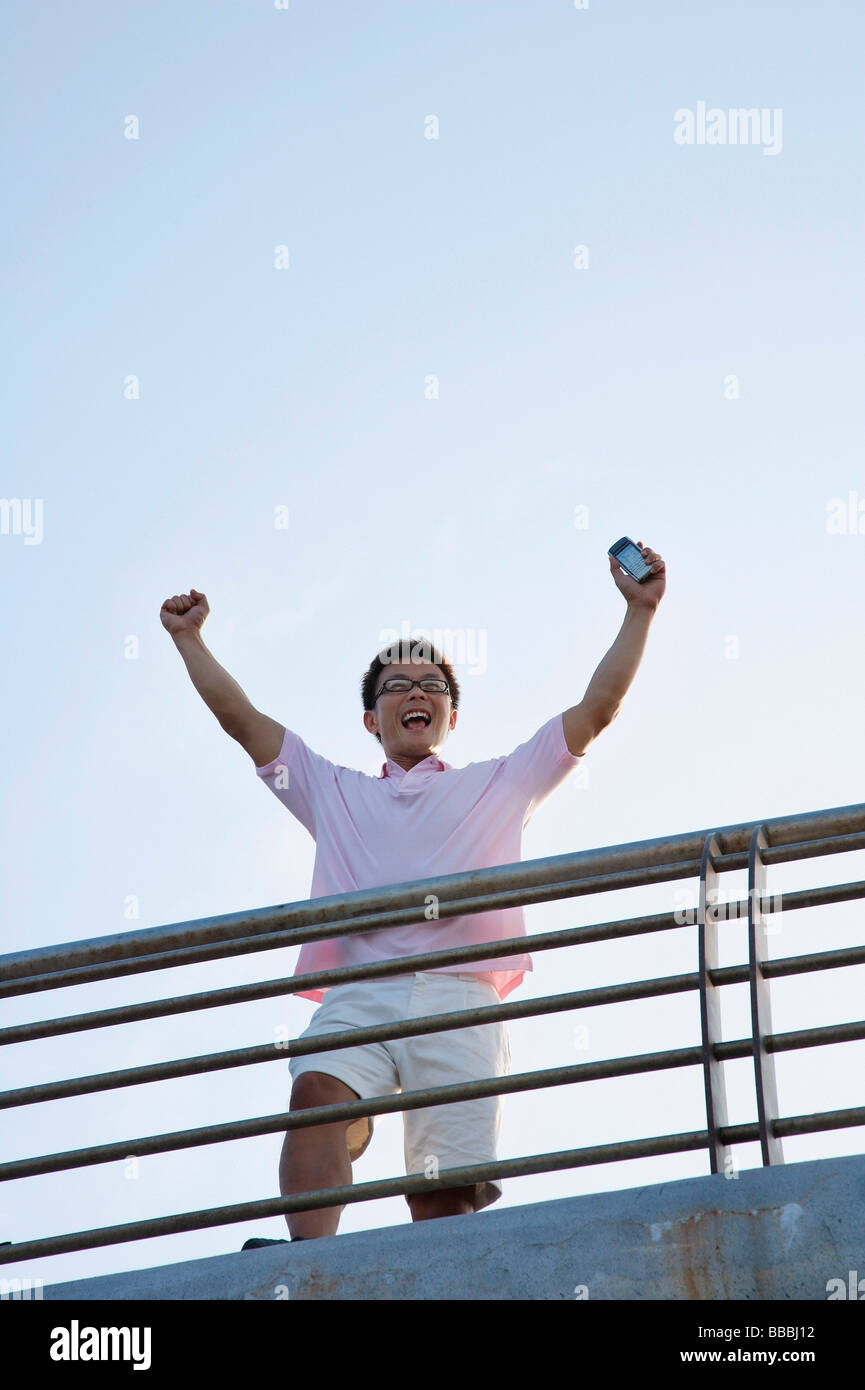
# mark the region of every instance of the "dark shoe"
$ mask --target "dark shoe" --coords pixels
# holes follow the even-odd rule
[[[246,1241],[240,1249],[245,1250],[254,1249],[281,1243],[293,1243],[298,1240],[302,1240],[307,1238],[298,1237],[288,1241],[281,1239],[253,1238]]]

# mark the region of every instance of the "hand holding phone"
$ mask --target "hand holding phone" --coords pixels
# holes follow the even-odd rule
[[[616,541],[609,549],[608,553],[625,571],[629,575],[639,583],[643,583],[652,576],[652,565],[644,560],[640,549],[629,537],[625,536]]]
[[[617,586],[627,600],[629,607],[655,610],[664,594],[666,582],[665,566],[661,556],[650,548],[634,542],[625,535],[609,548],[611,571]],[[621,569],[614,569],[614,561]]]

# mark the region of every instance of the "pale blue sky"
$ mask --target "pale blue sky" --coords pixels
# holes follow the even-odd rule
[[[858,4],[710,3],[396,3],[155,3],[124,8],[105,1],[10,13],[3,47],[5,499],[43,499],[43,536],[0,535],[5,659],[2,950],[6,952],[306,898],[315,849],[199,699],[158,616],[163,598],[196,586],[210,598],[205,641],[257,705],[332,760],[377,774],[381,750],[362,725],[357,685],[386,627],[450,629],[486,643],[484,669],[458,668],[464,699],[445,757],[455,765],[508,752],[582,694],[625,614],[605,553],[622,533],[654,546],[668,561],[668,589],[623,713],[527,828],[526,859],[863,800],[861,586],[865,531],[827,529],[833,498],[862,500],[862,13]],[[143,1160],[135,1180],[118,1163],[7,1185],[0,1194],[0,1239],[29,1237],[276,1195],[279,1135]],[[278,1062],[7,1113],[5,1153],[14,1158],[286,1109],[288,1068]],[[701,1076],[694,1070],[506,1099],[501,1157],[701,1127]],[[283,1024],[302,1032],[315,1006],[292,998],[6,1049],[3,1088],[261,1042]],[[694,1043],[698,1001],[689,997],[511,1024],[514,1072]],[[517,997],[695,969],[696,936],[685,932],[539,955]],[[8,1002],[8,1023],[292,972],[289,950]],[[250,1234],[285,1235],[282,1218],[35,1261],[14,1271],[53,1281],[236,1250]],[[859,1103],[865,1043],[778,1058],[784,1114]],[[496,1207],[706,1172],[703,1154],[509,1180]],[[772,993],[778,1031],[860,1016],[863,968],[779,982]],[[782,111],[783,148],[675,143],[674,112],[698,104]],[[669,908],[676,885],[528,909],[529,931]],[[782,956],[862,940],[857,904],[797,914],[772,945]],[[771,891],[864,877],[865,853],[772,871]],[[384,1118],[354,1177],[365,1181],[403,1173],[401,1115]],[[862,1129],[786,1141],[789,1160],[862,1150]],[[341,1231],[408,1220],[402,1197],[346,1209]],[[733,1122],[754,1116],[748,1064],[728,1067]],[[725,1038],[745,1030],[744,992],[725,992]],[[742,959],[743,929],[731,928],[725,959]],[[589,1049],[574,1048],[574,1025],[589,1026]],[[760,1161],[754,1146],[735,1150],[742,1167]],[[326,665],[334,675],[323,689],[308,673]]]

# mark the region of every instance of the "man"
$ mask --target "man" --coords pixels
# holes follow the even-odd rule
[[[259,712],[204,645],[200,630],[210,610],[205,595],[194,589],[164,602],[160,617],[179,649],[194,685],[224,728],[252,756],[256,773],[315,838],[316,852],[311,898],[430,878],[520,860],[522,831],[533,813],[581,760],[591,742],[615,719],[639,666],[651,622],[665,589],[665,565],[659,554],[637,542],[653,576],[639,585],[610,557],[610,570],[628,605],[620,633],[595,672],[580,703],[555,716],[509,755],[454,769],[438,755],[456,724],[459,688],[450,665],[434,648],[425,659],[414,645],[394,660],[392,649],[378,653],[362,680],[363,721],[387,756],[378,778],[334,764],[309,748],[297,734]],[[295,974],[405,957],[408,969],[400,975],[302,991],[299,996],[322,1002],[302,1037],[494,1004],[518,986],[531,963],[529,955],[494,958],[413,973],[410,957],[445,947],[498,941],[526,933],[520,907],[441,918],[419,894],[416,922],[303,945]],[[506,1024],[500,1022],[291,1058],[291,1110],[509,1074],[510,1058]],[[426,1174],[495,1160],[502,1098],[494,1096],[404,1112],[406,1172]],[[351,1184],[351,1164],[364,1152],[372,1136],[372,1118],[287,1130],[278,1173],[282,1196]],[[413,1221],[478,1211],[501,1196],[501,1183],[488,1182],[406,1196]],[[292,1240],[335,1234],[343,1206],[287,1214]],[[254,1238],[243,1249],[276,1242]]]

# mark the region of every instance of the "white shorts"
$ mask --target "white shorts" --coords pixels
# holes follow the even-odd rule
[[[363,1099],[510,1074],[511,1057],[506,1023],[502,1021],[289,1058],[289,1070],[293,1080],[305,1072],[319,1071],[340,1079]],[[329,988],[301,1038],[500,1003],[495,987],[475,975],[439,972],[418,972],[403,976],[356,982]],[[424,1175],[441,1170],[494,1161],[501,1122],[501,1096],[492,1096],[403,1111],[406,1175]],[[360,1157],[370,1143],[375,1116],[356,1119],[346,1130],[350,1161]],[[498,1181],[483,1181],[475,1185],[474,1207],[477,1211],[499,1199],[503,1188]]]

